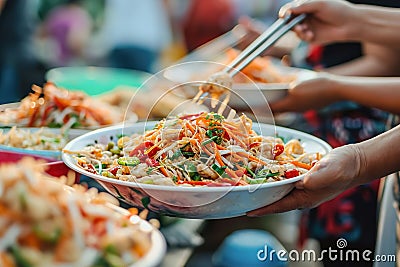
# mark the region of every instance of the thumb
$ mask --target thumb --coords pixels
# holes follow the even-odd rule
[[[285,97],[284,99],[276,101],[272,103],[270,103],[270,107],[273,113],[280,113],[289,111],[293,111],[290,109],[291,103],[291,101],[289,97]]]
[[[320,10],[321,6],[321,3],[319,2],[307,0],[298,0],[300,1],[295,1],[292,3],[291,4],[290,8],[286,11],[293,15],[297,15],[305,13],[311,14],[316,12],[316,11]]]

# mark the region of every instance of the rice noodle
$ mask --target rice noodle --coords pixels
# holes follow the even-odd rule
[[[227,184],[227,180],[232,185],[247,185],[257,183],[271,182],[270,176],[275,180],[280,180],[295,177],[305,173],[311,168],[314,161],[320,159],[319,153],[307,153],[298,139],[289,140],[286,145],[279,136],[261,136],[252,129],[252,121],[244,115],[233,119],[227,120],[220,114],[203,112],[198,114],[187,114],[162,120],[152,129],[139,136],[136,133],[130,137],[126,136],[120,138],[117,142],[99,143],[87,146],[78,151],[63,151],[74,156],[77,165],[92,173],[115,179],[126,181],[161,185],[196,186],[213,186],[213,184]],[[301,152],[301,158],[297,153]]]

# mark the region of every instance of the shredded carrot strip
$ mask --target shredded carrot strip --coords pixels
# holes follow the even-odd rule
[[[236,175],[235,171],[231,170],[230,168],[226,168],[225,171],[231,178],[237,178],[235,179],[240,178]]]
[[[244,148],[247,147],[247,144],[242,141],[242,140],[238,138],[239,137],[230,131],[227,131],[230,137],[236,141],[237,142],[238,142],[240,146]]]
[[[222,157],[219,151],[215,145],[214,146],[215,158],[217,162],[218,162],[220,166],[225,166],[224,161],[223,163]]]
[[[40,246],[41,242],[34,233],[31,232],[22,238],[21,243],[21,244],[31,248],[38,249],[40,250]]]
[[[303,168],[309,170],[310,170],[312,166],[308,164],[297,161],[291,161],[292,164],[298,167]]]
[[[170,177],[170,176],[166,170],[163,166],[160,166],[159,168],[162,173],[165,177]]]
[[[267,163],[260,159],[256,157],[251,155],[244,152],[236,152],[236,154],[238,154],[240,156],[246,157],[252,161],[258,162],[259,163],[263,165],[268,165]]]
[[[196,129],[191,125],[192,124],[188,122],[185,124],[188,129],[194,134],[196,131]]]

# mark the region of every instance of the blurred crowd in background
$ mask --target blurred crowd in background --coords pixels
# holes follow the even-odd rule
[[[32,84],[42,85],[45,81],[45,74],[49,69],[66,66],[96,66],[132,69],[152,73],[173,64],[205,43],[229,31],[239,23],[239,19],[247,16],[258,21],[261,29],[265,28],[277,19],[279,8],[290,0],[81,0],[0,0],[0,104],[18,101],[29,93]],[[377,204],[376,200],[378,181],[347,192],[311,211],[303,211],[298,242],[303,242],[308,235],[319,240],[322,248],[334,247],[339,236],[351,242],[350,247],[373,250],[375,243],[376,221],[372,219],[376,216]],[[388,63],[398,60],[389,49],[360,43],[339,43],[323,46],[311,46],[303,42],[291,43],[290,50],[270,50],[270,55],[281,56],[290,54],[290,65],[297,67],[308,68],[343,75],[372,76],[391,76],[399,69]],[[320,137],[335,147],[368,139],[385,130],[388,114],[380,110],[367,108],[351,102],[333,104],[320,110],[310,110],[298,117],[291,127]],[[222,226],[216,223],[208,226],[208,234],[205,246],[211,248],[218,243],[218,233],[225,232],[238,225],[254,227],[254,220],[231,219]],[[295,231],[285,228],[286,224],[274,217],[274,227],[291,239],[297,239],[291,233],[297,233],[297,221],[289,225],[296,227]],[[349,2],[396,7],[400,7],[397,0],[348,0]],[[337,266],[336,263],[325,263],[325,266]],[[369,266],[363,261],[358,266]]]
[[[232,29],[238,22],[238,18],[245,15],[259,20],[267,25],[276,19],[278,10],[288,0],[145,0],[95,0],[0,0],[0,39],[0,104],[17,101],[26,95],[33,83],[42,84],[47,70],[55,67],[85,65],[102,66],[135,69],[151,73],[174,62],[199,46]]]

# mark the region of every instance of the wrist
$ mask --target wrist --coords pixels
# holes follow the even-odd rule
[[[336,101],[340,101],[344,99],[344,94],[345,90],[343,90],[344,85],[340,80],[340,76],[328,73],[321,73],[320,76],[322,80],[323,88],[325,88],[326,96],[327,94],[331,100]]]
[[[358,185],[366,183],[370,181],[367,176],[366,174],[368,171],[368,163],[367,158],[365,152],[360,146],[361,145],[353,144],[352,147],[354,152],[355,162],[355,178],[352,182],[356,185]]]

